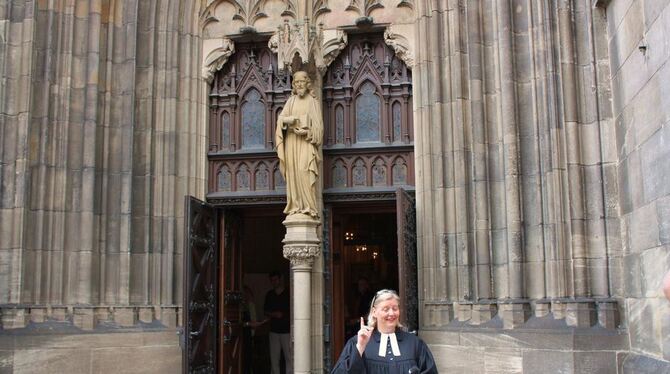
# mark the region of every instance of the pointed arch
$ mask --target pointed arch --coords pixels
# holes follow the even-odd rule
[[[372,184],[374,187],[385,186],[387,185],[387,166],[385,160],[381,156],[376,158],[373,162],[372,167]]]
[[[371,142],[381,142],[381,107],[382,101],[379,95],[379,91],[377,85],[370,80],[366,80],[361,83],[358,90],[355,107],[355,121],[356,143]]]
[[[241,107],[241,119],[242,149],[263,148],[265,144],[265,117],[266,109],[264,97],[260,91],[254,87],[250,87],[244,95]]]
[[[340,157],[333,162],[332,173],[332,179],[331,183],[333,188],[346,188],[348,184],[347,177],[347,166],[345,162]]]
[[[352,187],[363,187],[368,185],[367,170],[366,164],[364,160],[359,157],[354,161],[352,171]]]

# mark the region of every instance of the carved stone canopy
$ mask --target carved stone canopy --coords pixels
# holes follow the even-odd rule
[[[385,43],[393,49],[397,57],[403,61],[407,66],[410,70],[414,64],[414,57],[409,40],[400,33],[396,32],[391,26],[385,30],[384,35],[384,39]]]
[[[205,59],[202,73],[205,80],[209,83],[211,83],[217,71],[221,70],[235,50],[234,42],[227,38],[222,38],[220,46],[210,52]]]
[[[317,70],[322,71],[326,68],[321,50],[321,46],[323,35],[322,28],[313,24],[308,18],[304,20],[295,22],[291,27],[288,20],[285,20],[284,24],[278,28],[277,32],[273,35],[268,43],[269,48],[278,55],[279,66],[279,70],[289,69],[290,72],[296,68],[300,69],[303,67],[294,67],[294,57],[298,57],[303,65],[313,63]]]

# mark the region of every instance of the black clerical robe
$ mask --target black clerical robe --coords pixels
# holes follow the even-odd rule
[[[345,346],[340,357],[331,373],[332,374],[407,374],[412,367],[417,367],[422,374],[434,374],[438,373],[432,354],[424,342],[413,334],[398,330],[396,336],[401,356],[393,356],[390,338],[387,344],[385,357],[379,356],[379,348],[381,335],[376,328],[361,357],[356,347],[357,336],[352,337]]]

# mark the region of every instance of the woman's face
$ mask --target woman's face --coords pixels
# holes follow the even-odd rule
[[[373,309],[373,315],[377,321],[377,327],[381,333],[393,333],[398,325],[399,321],[400,311],[398,302],[394,297],[387,300],[379,302]]]

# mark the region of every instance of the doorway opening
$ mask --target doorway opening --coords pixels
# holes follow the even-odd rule
[[[332,277],[332,354],[336,356],[349,338],[355,335],[360,326],[360,316],[366,320],[371,301],[376,291],[384,288],[398,290],[399,284],[399,273],[396,207],[392,205],[381,205],[376,207],[345,207],[333,209],[332,222],[332,251],[331,255]]]
[[[241,218],[241,249],[242,291],[244,302],[242,319],[244,323],[251,322],[251,326],[245,326],[244,332],[244,344],[242,364],[242,373],[270,373],[270,323],[264,313],[266,295],[272,288],[270,274],[277,273],[281,274],[281,281],[286,292],[290,291],[290,262],[283,257],[282,242],[285,232],[282,222],[284,218],[281,207],[245,208]],[[285,358],[281,354],[280,365],[283,371]]]

